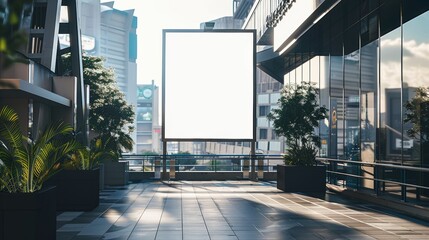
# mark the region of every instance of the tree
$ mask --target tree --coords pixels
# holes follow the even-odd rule
[[[31,15],[31,10],[32,0],[0,0],[0,79],[3,70],[7,68],[16,62],[26,62],[25,58],[17,52],[20,49],[27,43],[28,35],[22,27],[25,18]],[[11,86],[6,82],[0,81],[0,86]]]
[[[300,85],[286,85],[282,91],[282,95],[278,101],[279,108],[274,109],[268,114],[267,118],[273,122],[274,129],[277,134],[285,137],[288,148],[288,152],[285,156],[285,163],[291,165],[302,165],[306,166],[315,164],[315,159],[317,152],[317,148],[320,147],[320,137],[314,134],[314,128],[319,127],[319,121],[327,118],[327,114],[328,110],[324,107],[320,107],[317,99],[318,93],[318,89],[314,88],[311,83],[304,82]]]
[[[184,152],[180,152],[172,155],[176,160],[176,162],[177,170],[179,165],[184,165],[185,170],[188,169],[194,168],[196,164],[196,160],[195,157],[191,155],[188,151]]]
[[[416,89],[416,95],[405,104],[405,107],[407,111],[405,117],[405,123],[412,123],[412,127],[407,130],[408,136],[416,138],[421,138],[422,142],[429,142],[429,87],[421,87]]]
[[[134,129],[133,125],[134,119],[134,114],[133,107],[126,102],[124,94],[118,88],[113,70],[109,68],[104,67],[104,59],[100,57],[83,55],[82,59],[83,65],[84,84],[89,85],[90,91],[90,108],[89,123],[90,129],[98,135],[95,140],[100,139],[109,145],[109,148],[120,154],[124,150],[132,151],[133,146],[133,141],[129,135]],[[62,58],[66,76],[71,68],[71,60],[69,54]]]
[[[408,135],[416,140],[412,149],[412,154],[417,156],[425,163],[427,163],[429,154],[429,87],[421,87],[416,89],[416,95],[405,103],[406,112],[404,122],[412,124],[411,128],[406,131]]]

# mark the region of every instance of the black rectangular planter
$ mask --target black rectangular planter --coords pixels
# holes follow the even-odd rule
[[[115,162],[109,161],[105,161],[104,163],[103,161],[104,167],[104,184],[108,186],[120,186],[127,185],[129,176],[128,175],[128,170],[129,166],[127,161],[121,161]]]
[[[277,165],[277,188],[285,192],[305,192],[322,193],[326,191],[326,166],[299,166]]]
[[[28,240],[51,239],[56,239],[56,191],[55,187],[49,187],[33,193],[10,193],[0,192],[0,240]]]
[[[99,205],[99,176],[100,172],[98,168],[94,170],[62,170],[50,179],[47,184],[57,186],[57,211],[91,211]]]

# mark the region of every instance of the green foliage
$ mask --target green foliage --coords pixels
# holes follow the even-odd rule
[[[278,102],[279,108],[274,109],[268,114],[267,118],[273,122],[273,126],[276,134],[285,137],[288,148],[288,153],[285,157],[285,163],[292,165],[314,165],[317,148],[320,147],[320,137],[314,134],[314,128],[319,127],[319,122],[327,117],[328,110],[324,107],[320,107],[318,103],[318,89],[314,88],[311,83],[304,82],[300,85],[286,85],[282,91],[282,94]]]
[[[0,0],[0,79],[3,70],[7,68],[15,62],[26,62],[26,59],[20,55],[17,51],[26,45],[28,37],[24,29],[21,28],[23,19],[31,14],[32,8],[32,0]],[[4,81],[0,81],[0,86],[9,86],[10,84]]]
[[[142,151],[142,153],[140,154],[145,155],[159,155],[159,153],[152,151]]]
[[[411,123],[412,127],[407,130],[408,136],[416,138],[421,138],[421,142],[429,142],[429,87],[421,87],[416,89],[416,95],[404,105],[407,111],[405,117],[405,123]]]
[[[115,151],[119,154],[125,150],[131,151],[133,147],[133,141],[129,134],[134,130],[133,124],[134,120],[134,114],[133,107],[127,104],[124,94],[118,88],[113,70],[108,68],[104,67],[104,59],[101,57],[82,55],[84,81],[90,88],[90,109],[89,124],[90,128],[98,135],[96,139],[100,139],[104,142],[108,141],[108,145],[109,149]],[[62,59],[63,65],[65,69],[65,75],[67,75],[71,68],[71,62],[70,55],[65,55]]]
[[[175,163],[178,167],[179,163],[181,165],[185,165],[185,169],[189,169],[193,167],[196,163],[196,159],[190,153],[186,151],[187,152],[180,152],[171,156],[175,156],[176,161]],[[190,165],[191,166],[186,166],[186,165]]]
[[[58,123],[48,126],[44,132],[38,134],[38,138],[34,140],[22,135],[19,125],[18,115],[12,108],[5,106],[0,111],[0,189],[9,192],[33,192],[41,189],[44,182],[59,170],[60,170],[61,162],[68,158],[69,155],[78,148],[78,144],[73,138],[72,134],[73,128],[70,126],[62,123]]]
[[[74,170],[89,170],[96,169],[103,160],[116,159],[118,158],[117,154],[113,151],[108,149],[108,142],[104,142],[100,139],[98,139],[92,143],[90,148],[86,147],[82,147],[78,149],[71,155],[70,160],[64,163],[64,168]]]

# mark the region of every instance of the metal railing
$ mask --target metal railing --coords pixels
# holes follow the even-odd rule
[[[405,165],[382,162],[368,162],[347,160],[326,158],[318,158],[317,161],[326,166],[327,178],[327,183],[341,186],[357,190],[365,188],[374,190],[376,194],[385,193],[387,188],[396,187],[400,193],[403,202],[407,200],[407,193],[412,189],[417,199],[420,198],[421,191],[429,191],[429,168],[409,165]],[[282,155],[206,155],[178,155],[166,155],[166,171],[185,172],[239,172],[252,171],[252,159],[254,159],[254,171],[271,172],[277,172],[277,164],[283,164],[283,159]],[[164,160],[162,155],[124,155],[121,160],[129,161],[129,171],[155,172],[157,168],[162,169]]]
[[[253,155],[255,156],[247,155],[196,155],[179,154],[175,155],[166,155],[166,161],[167,169],[170,169],[173,164],[176,172],[191,171],[215,172],[226,171],[236,171],[251,170],[251,160],[255,158],[255,168],[263,170],[265,172],[276,172],[277,167],[276,166],[283,163],[283,159],[281,155]],[[130,170],[131,171],[154,172],[157,167],[162,167],[163,161],[163,155],[123,155],[121,159],[129,162]]]
[[[336,185],[358,190],[369,187],[365,185],[372,185],[372,188],[377,195],[387,191],[386,188],[390,187],[398,189],[400,193],[402,201],[407,201],[407,194],[409,190],[413,190],[416,199],[420,198],[421,192],[429,190],[429,168],[409,165],[405,165],[380,162],[372,162],[356,161],[325,158],[316,159],[327,167],[327,182]]]

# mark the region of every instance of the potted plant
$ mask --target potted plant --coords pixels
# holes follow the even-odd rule
[[[101,161],[102,167],[104,169],[103,173],[104,177],[103,181],[105,185],[112,186],[120,186],[128,184],[129,176],[129,161],[120,161],[119,159],[124,149],[132,149],[133,142],[130,136],[124,133],[121,133],[114,136],[108,134],[104,135],[100,135],[91,141],[93,142],[101,140],[104,144],[105,149],[111,153],[108,157],[104,157]],[[128,147],[123,147],[126,145]]]
[[[0,239],[56,239],[56,200],[54,187],[44,187],[44,182],[60,170],[61,162],[79,146],[72,136],[73,129],[71,126],[61,123],[53,124],[47,127],[45,131],[38,134],[37,139],[34,140],[22,134],[19,124],[18,114],[11,108],[7,106],[0,109]]]
[[[318,103],[318,90],[309,83],[304,82],[299,85],[292,84],[286,85],[282,91],[282,95],[278,101],[279,108],[273,109],[267,116],[270,121],[273,121],[273,126],[277,135],[284,136],[287,146],[287,152],[284,156],[285,165],[278,165],[277,172],[277,188],[287,192],[325,192],[326,171],[324,166],[317,166],[316,158],[318,146],[320,148],[320,137],[314,134],[314,129],[318,127],[320,120],[326,119],[328,110],[324,107],[320,107]]]
[[[86,147],[81,147],[72,154],[69,160],[63,163],[63,168],[60,172],[50,179],[48,184],[56,186],[57,194],[57,210],[62,211],[89,211],[95,208],[99,205],[100,177],[100,172],[99,163],[104,159],[114,157],[114,153],[107,150],[101,139],[99,139],[92,143],[90,148]]]

